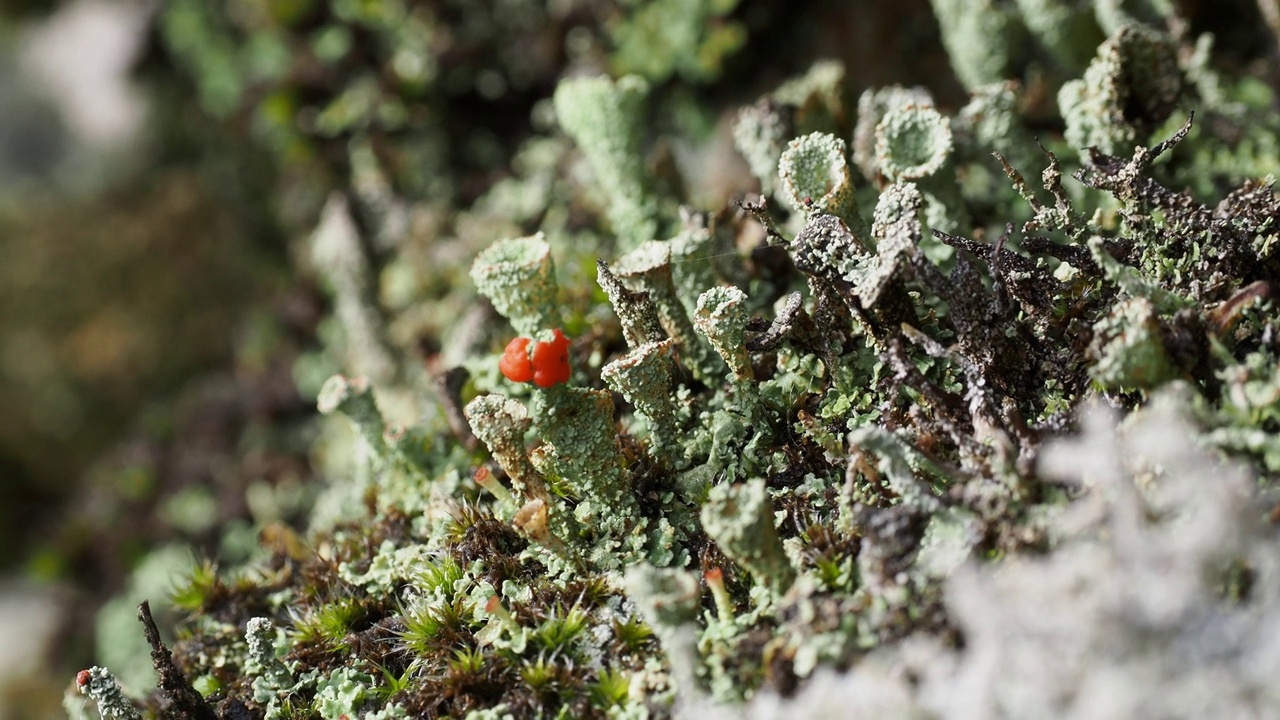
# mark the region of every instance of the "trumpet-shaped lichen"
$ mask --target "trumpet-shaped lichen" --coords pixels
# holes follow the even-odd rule
[[[471,269],[471,276],[478,290],[490,300],[498,312],[509,320],[518,334],[528,336],[560,326],[558,304],[558,291],[550,246],[540,232],[533,236],[496,242],[478,255]]]
[[[644,163],[643,148],[641,143],[645,102],[649,89],[648,83],[636,76],[626,76],[616,81],[603,77],[566,80],[557,87],[554,97],[555,112],[561,125],[582,150],[609,204],[608,213],[613,230],[627,247],[655,238],[658,228],[658,207]]]
[[[736,382],[754,379],[754,373],[744,342],[744,334],[749,317],[745,305],[747,298],[744,292],[733,286],[722,286],[707,290],[699,298],[694,319],[697,329],[708,338],[712,346],[729,367]]]
[[[776,592],[782,593],[794,582],[796,574],[787,557],[774,525],[774,514],[765,482],[758,477],[743,484],[735,485],[719,485],[712,489],[700,513],[702,524],[708,534],[726,554],[751,572]]]
[[[791,141],[778,161],[778,175],[781,182],[781,195],[795,211],[805,213],[815,210],[838,216],[856,232],[863,228],[846,154],[846,144],[831,134],[812,133]]]
[[[647,343],[604,366],[601,371],[601,377],[613,390],[623,395],[650,424],[650,436],[657,452],[671,462],[677,462],[681,447],[674,441],[679,435],[678,409],[671,394],[676,364],[670,353],[675,341],[669,340]]]
[[[1065,138],[1070,145],[1084,153],[1086,148],[1094,147],[1107,154],[1129,153],[1135,145],[1145,141],[1147,134],[1165,120],[1175,108],[1183,86],[1183,75],[1178,65],[1174,43],[1160,32],[1138,25],[1121,26],[1098,48],[1096,56],[1081,79],[1064,84],[1057,97],[1066,123]]]

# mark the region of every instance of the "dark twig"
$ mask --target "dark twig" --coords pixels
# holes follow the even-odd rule
[[[478,448],[478,440],[473,433],[462,410],[461,391],[469,376],[469,371],[459,365],[436,375],[432,378],[445,413],[445,417],[455,437],[471,452]]]
[[[173,720],[217,720],[217,716],[204,699],[188,682],[183,674],[173,663],[172,654],[162,641],[156,624],[152,616],[148,601],[143,601],[138,608],[138,618],[143,624],[145,637],[151,647],[151,654],[153,665],[158,677],[161,695],[168,701],[169,706],[163,717]]]

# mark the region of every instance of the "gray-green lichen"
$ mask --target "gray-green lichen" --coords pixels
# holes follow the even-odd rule
[[[601,378],[614,390],[635,406],[637,412],[650,423],[650,438],[657,452],[671,463],[678,463],[682,458],[680,445],[675,441],[679,436],[679,409],[674,399],[672,390],[676,367],[671,353],[675,341],[669,339],[658,342],[646,343],[601,368]]]
[[[1016,4],[1026,28],[1054,59],[1059,67],[1068,70],[1076,70],[1087,65],[1103,36],[1095,21],[1093,13],[1089,12],[1089,5],[1101,5],[1090,0],[1016,0]]]
[[[1152,302],[1148,298],[1136,297],[1127,299],[1117,304],[1109,315],[1095,324],[1093,351],[1098,360],[1091,373],[1095,382],[1109,390],[1130,390],[1154,388],[1175,377],[1177,373],[1164,346],[1162,326]]]
[[[655,238],[658,230],[658,205],[645,167],[642,142],[645,101],[649,91],[648,83],[638,76],[626,76],[616,81],[603,77],[564,80],[557,88],[554,97],[555,110],[560,125],[582,150],[608,203],[608,213],[612,229],[622,241],[622,247],[634,247],[637,243]]]
[[[791,138],[816,133],[830,134],[845,122],[844,95],[845,67],[837,61],[818,61],[804,74],[788,81],[754,104],[739,111],[733,125],[733,135],[735,146],[747,161],[752,173],[760,182],[762,191],[766,197],[777,194],[779,161]]]
[[[630,347],[635,348],[660,339],[663,333],[657,309],[647,292],[635,292],[626,287],[612,271],[604,260],[597,260],[597,283],[605,293],[620,321],[625,339]]]
[[[765,482],[759,477],[742,484],[732,485],[719,485],[712,489],[700,513],[701,522],[707,533],[727,555],[746,568],[777,593],[785,592],[795,579],[795,571],[788,559],[774,526],[774,513]]]
[[[746,160],[753,175],[759,180],[763,194],[767,196],[773,195],[778,179],[777,169],[779,159],[786,145],[791,127],[788,108],[770,98],[765,98],[740,111],[734,122],[733,133],[735,145]]]
[[[370,449],[379,457],[386,456],[386,423],[376,401],[373,389],[368,379],[364,376],[351,378],[341,375],[334,375],[327,380],[321,389],[317,401],[317,409],[323,414],[341,413],[351,420]]]
[[[853,160],[866,178],[875,179],[881,175],[876,147],[877,141],[877,129],[881,121],[890,109],[909,105],[922,106],[930,106],[934,104],[931,96],[926,89],[917,87],[910,88],[895,85],[881,88],[870,88],[863,92],[858,101],[858,119],[854,131],[852,145]]]
[[[525,444],[525,436],[533,422],[524,405],[513,399],[496,394],[487,394],[474,398],[464,409],[467,420],[476,436],[489,450],[493,457],[507,474],[518,496],[526,500],[548,498],[544,479],[529,460]]]
[[[789,143],[778,161],[778,176],[781,183],[781,195],[791,208],[800,213],[823,212],[838,216],[856,232],[865,229],[858,210],[855,190],[846,157],[847,149],[843,141],[828,133],[813,133],[794,139]]]
[[[979,87],[1006,79],[1015,60],[1021,53],[1026,31],[1012,4],[1001,0],[931,0],[931,5],[937,18],[942,37],[956,75],[964,86],[971,91]]]
[[[1098,48],[1096,56],[1081,79],[1065,83],[1059,93],[1058,100],[1066,123],[1065,138],[1069,145],[1083,152],[1092,146],[1107,154],[1128,154],[1136,144],[1144,142],[1148,133],[1164,121],[1175,108],[1183,86],[1183,76],[1177,62],[1175,46],[1169,38],[1158,31],[1139,25],[1122,25]]]
[[[889,107],[876,128],[876,164],[880,172],[892,182],[916,182],[926,197],[926,223],[933,229],[949,232],[960,232],[970,223],[968,213],[961,197],[951,161],[954,150],[954,139],[949,120],[931,106],[907,104]]]
[[[860,300],[865,308],[870,309],[878,305],[881,297],[911,258],[921,241],[920,213],[924,205],[923,197],[913,183],[897,183],[887,188],[881,195],[875,209],[872,230],[877,249],[876,255],[859,266],[848,278],[854,282]]]
[[[698,331],[707,337],[712,346],[729,367],[735,381],[747,381],[755,377],[745,345],[744,335],[748,318],[746,306],[747,296],[739,289],[732,286],[719,286],[708,290],[699,297],[693,320]]]
[[[87,682],[82,685],[80,691],[97,704],[98,713],[103,718],[112,718],[118,720],[141,720],[142,716],[134,704],[124,694],[114,676],[105,668],[95,666],[87,670]]]
[[[478,290],[493,303],[496,310],[510,321],[517,333],[524,336],[533,336],[540,331],[560,327],[558,292],[550,246],[542,233],[527,237],[502,240],[491,245],[476,257],[471,269],[471,276]]]
[[[344,332],[345,364],[354,372],[374,378],[378,383],[388,383],[394,379],[395,363],[391,357],[385,324],[378,310],[371,263],[361,244],[348,201],[339,195],[333,195],[327,202],[320,222],[311,239],[311,260],[330,284],[335,300],[334,314]]]
[[[703,342],[695,331],[684,301],[678,293],[673,278],[671,242],[649,241],[619,258],[612,269],[619,277],[634,283],[633,289],[647,292],[657,310],[661,324],[666,333],[692,361],[691,370],[700,378],[712,378],[723,366],[711,348]]]

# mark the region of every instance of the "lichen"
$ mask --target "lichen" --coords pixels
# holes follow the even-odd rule
[[[1083,78],[1065,83],[1059,93],[1059,101],[1066,124],[1065,138],[1071,147],[1082,150],[1093,147],[1107,154],[1127,153],[1137,144],[1144,142],[1147,134],[1165,120],[1175,107],[1183,87],[1183,76],[1178,66],[1174,46],[1168,38],[1157,31],[1138,25],[1122,25],[1098,49]]]
[[[558,290],[550,246],[540,233],[529,237],[503,240],[495,243],[477,256],[471,270],[471,276],[478,290],[494,304],[495,309],[510,321],[517,334],[533,335],[541,331],[561,326],[558,308]]]
[[[846,146],[843,141],[827,133],[813,133],[791,140],[778,161],[778,175],[781,182],[781,196],[797,212],[819,211],[838,216],[856,231],[863,228],[863,221],[859,215],[855,192],[846,155]]]
[[[565,80],[557,87],[554,98],[555,111],[560,124],[582,150],[609,204],[608,214],[614,231],[627,247],[655,238],[658,228],[657,199],[650,187],[651,182],[645,170],[641,143],[644,105],[649,91],[649,84],[638,76],[626,76],[615,82],[606,77]]]
[[[348,514],[275,541],[243,567],[196,570],[181,589],[192,617],[177,658],[227,703],[275,717],[808,717],[840,698],[834,713],[900,717],[1053,716],[1231,714],[1270,693],[1274,568],[1265,520],[1280,462],[1276,303],[1280,208],[1271,180],[1238,171],[1266,164],[1277,127],[1240,68],[1185,62],[1189,38],[1126,21],[1095,49],[1113,16],[1149,22],[1170,12],[1159,3],[1099,4],[1082,20],[1075,2],[932,3],[967,103],[945,88],[871,87],[861,97],[851,138],[844,65],[824,63],[745,104],[698,114],[689,86],[732,71],[723,29],[754,22],[744,8],[621,3],[600,37],[561,27],[574,67],[541,78],[554,97],[533,107],[532,134],[511,163],[469,175],[465,208],[408,196],[377,140],[351,140],[346,195],[357,207],[339,224],[365,284],[379,277],[392,304],[360,304],[400,347],[382,381],[333,377],[320,392],[320,411],[353,421],[360,449],[327,446],[360,461],[328,478]],[[726,164],[740,201],[722,206],[697,186],[719,118],[720,148],[732,138],[748,163]],[[354,84],[324,120],[328,128],[358,128],[384,89]],[[636,58],[634,47],[655,48],[654,18],[680,10],[670,57]],[[419,400],[412,422],[387,423],[373,389]],[[555,343],[556,382],[529,384],[536,348]],[[579,77],[609,61],[651,77]],[[381,9],[351,5],[347,11],[383,28]],[[1177,103],[1210,100],[1192,119]],[[1128,420],[1087,409],[1105,403]],[[336,313],[346,289],[331,281]],[[504,345],[518,362],[499,370]]]

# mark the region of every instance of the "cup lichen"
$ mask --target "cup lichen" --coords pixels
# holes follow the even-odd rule
[[[519,335],[532,336],[540,331],[561,326],[558,299],[559,290],[556,281],[550,246],[542,232],[529,237],[504,239],[491,245],[477,256],[471,268],[471,276],[479,292],[489,299],[500,314],[508,319]]]
[[[497,717],[818,717],[824,696],[840,700],[833,715],[958,718],[990,705],[1022,718],[1069,712],[1092,716],[1210,707],[1226,718],[1276,699],[1274,633],[1234,631],[1275,626],[1278,559],[1265,523],[1280,462],[1275,292],[1280,285],[1280,205],[1271,180],[1280,128],[1270,90],[1241,65],[1212,68],[1213,52],[1165,2],[934,1],[959,88],[868,87],[851,137],[843,86],[869,82],[853,64],[819,63],[740,112],[743,93],[693,92],[679,67],[738,72],[718,55],[655,59],[653,86],[634,77],[571,79],[610,58],[609,37],[644,42],[639,26],[591,36],[592,13],[514,0],[500,19],[558,21],[547,56],[463,47],[469,35],[434,36],[417,50],[438,61],[443,85],[403,107],[415,123],[451,116],[430,138],[403,124],[392,134],[358,109],[406,99],[361,75],[322,115],[351,166],[325,220],[362,259],[356,284],[330,281],[336,314],[355,285],[397,349],[382,380],[334,378],[321,389],[320,410],[349,416],[372,455],[373,484],[347,483],[351,469],[324,468],[349,515],[295,534],[265,533],[266,549],[224,573],[203,566],[178,591],[192,617],[175,658],[227,716]],[[348,4],[372,53],[401,46],[387,74],[409,65],[401,35],[425,32],[399,3]],[[478,123],[443,100],[459,93],[530,109],[529,136],[449,135]],[[413,422],[387,425],[370,386],[422,399]],[[505,371],[493,351],[513,340],[469,290],[457,261],[470,257],[473,285],[518,332]],[[358,365],[337,338],[325,336],[313,368]],[[555,378],[530,386],[536,348],[554,346]],[[621,4],[610,23],[650,22],[661,13]],[[700,16],[707,34],[739,17],[718,6]],[[784,203],[723,201],[757,186]],[[467,87],[471,65],[441,48],[493,62]],[[1124,423],[1082,409],[1094,403],[1131,412]],[[718,165],[731,133],[746,161]],[[423,169],[464,157],[457,177]],[[454,372],[435,397],[421,381]],[[508,27],[477,14],[476,34]],[[1065,9],[1080,11],[1071,27],[1053,28]],[[604,199],[608,227],[595,220],[595,199]],[[505,168],[494,149],[520,147]],[[398,132],[421,139],[406,155]],[[857,207],[875,207],[868,228]]]

